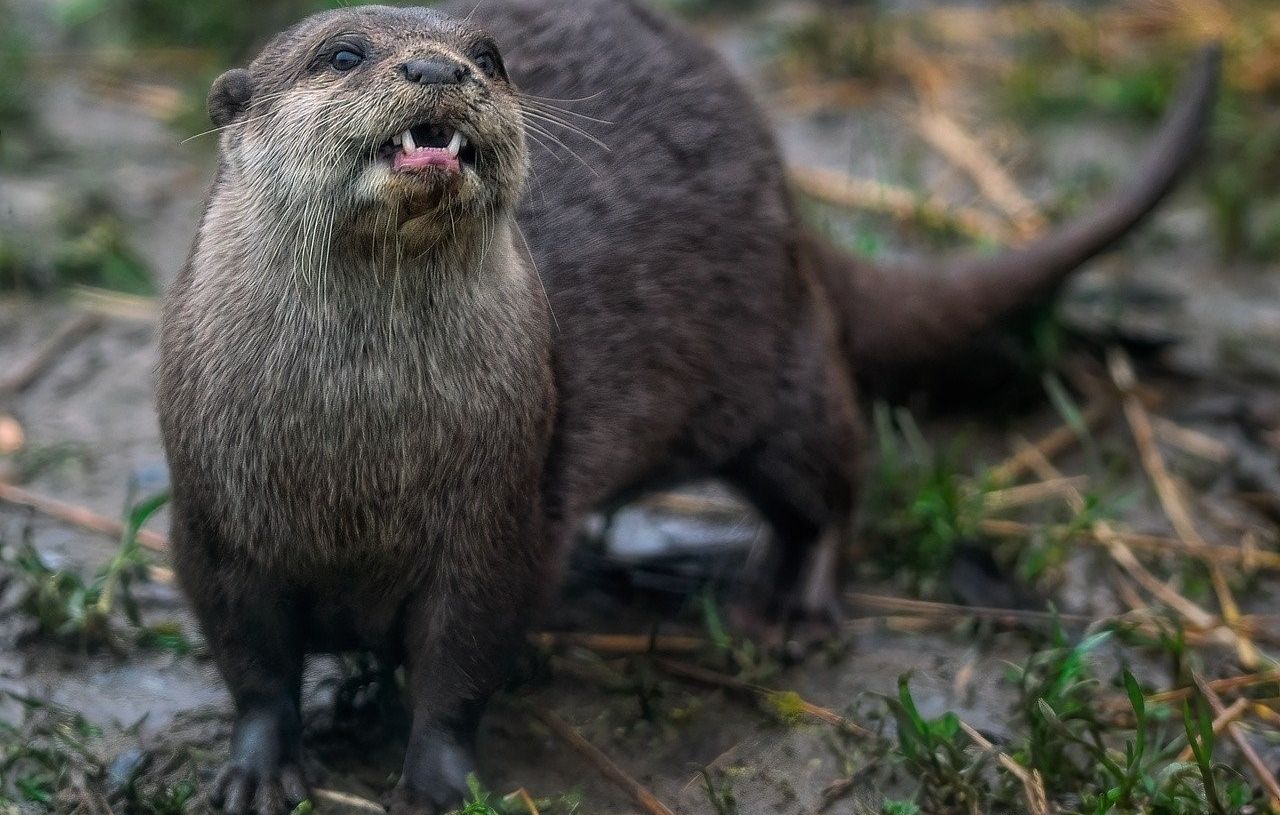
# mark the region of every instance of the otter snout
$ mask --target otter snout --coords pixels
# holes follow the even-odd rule
[[[471,70],[467,65],[443,56],[431,56],[433,57],[409,60],[400,66],[402,74],[410,82],[421,85],[453,85],[460,84],[470,76]]]

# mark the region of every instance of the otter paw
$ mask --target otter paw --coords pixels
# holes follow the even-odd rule
[[[385,797],[384,803],[388,810],[389,815],[441,815],[458,810],[463,804],[468,793],[465,779],[460,786],[443,780],[440,784],[424,789],[412,789],[402,780],[390,794]]]
[[[268,769],[232,762],[223,767],[213,784],[210,795],[211,803],[229,815],[287,815],[298,804],[308,798],[309,792],[301,767],[292,764]]]
[[[412,741],[401,780],[386,802],[391,815],[437,815],[460,808],[468,794],[468,777],[475,773],[476,764],[472,753],[443,732]]]

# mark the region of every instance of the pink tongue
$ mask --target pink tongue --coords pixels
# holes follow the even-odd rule
[[[393,170],[420,170],[435,167],[439,167],[454,171],[460,171],[460,164],[458,158],[449,154],[448,150],[444,148],[420,147],[407,154],[402,150],[396,152],[393,161]]]

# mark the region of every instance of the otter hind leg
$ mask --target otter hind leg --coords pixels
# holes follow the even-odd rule
[[[738,616],[749,633],[764,634],[767,642],[776,646],[792,643],[807,647],[834,635],[841,619],[838,582],[841,557],[852,522],[859,471],[860,427],[853,392],[843,377],[818,370],[808,379],[812,388],[793,384],[781,393],[777,422],[727,468],[726,476],[760,512],[775,534],[768,574],[754,584],[754,597],[738,607]]]

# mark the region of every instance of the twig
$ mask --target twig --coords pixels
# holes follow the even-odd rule
[[[677,797],[682,798],[686,795],[691,787],[706,779],[704,773],[708,773],[735,759],[745,749],[757,749],[766,739],[760,736],[756,736],[733,744],[710,761],[698,769],[682,787]]]
[[[1076,490],[1088,484],[1088,476],[1075,476],[1046,479],[1036,483],[1004,488],[986,493],[983,497],[986,508],[993,511],[1018,507],[1038,502],[1050,498],[1066,495],[1069,490]]]
[[[794,187],[805,195],[836,207],[868,210],[885,214],[902,221],[916,221],[951,226],[971,238],[1005,244],[1017,239],[1001,221],[975,209],[953,206],[938,197],[921,195],[902,187],[872,180],[852,178],[838,171],[808,167],[792,169],[790,175]]]
[[[983,751],[996,754],[998,762],[1022,782],[1029,815],[1048,815],[1050,809],[1046,792],[1039,772],[1034,769],[1028,770],[1011,757],[998,749],[978,731],[965,722],[960,721],[959,725],[969,738]]]
[[[1077,429],[1069,424],[1063,424],[1029,446],[1047,460],[1051,460],[1079,441]],[[990,471],[993,478],[998,484],[1011,483],[1032,469],[1030,461],[1032,453],[1019,449],[1014,455]],[[1083,423],[1088,430],[1096,430],[1112,413],[1114,402],[1109,399],[1091,402],[1082,411]]]
[[[0,380],[0,397],[23,392],[35,383],[57,360],[61,355],[99,327],[104,320],[100,315],[92,313],[83,313],[63,324],[55,333],[42,343],[27,361]]]
[[[684,515],[742,514],[744,505],[725,498],[679,492],[657,492],[640,500],[640,504],[655,510]]]
[[[971,136],[956,122],[940,110],[925,106],[915,118],[916,128],[923,138],[971,178],[985,197],[1006,216],[1022,240],[1031,238],[1045,229],[1048,223],[1034,203],[1024,196],[1006,172],[975,138]]]
[[[869,594],[846,592],[844,597],[854,605],[881,610],[903,612],[946,618],[954,621],[957,617],[974,617],[1016,624],[1025,624],[1029,622],[1060,622],[1084,625],[1092,624],[1098,621],[1085,615],[1061,614],[1033,610],[978,607]]]
[[[540,811],[531,795],[523,786],[504,797],[504,801],[514,798],[518,798],[525,807],[529,815],[540,815]]]
[[[1205,684],[1216,693],[1225,693],[1273,682],[1280,682],[1280,669],[1266,672],[1250,674],[1211,681]],[[1183,687],[1150,695],[1145,698],[1148,703],[1163,703],[1180,701],[1191,698],[1195,691],[1190,687]]]
[[[384,807],[378,803],[350,793],[326,789],[312,789],[311,796],[321,802],[327,802],[380,815],[385,815],[386,811]]]
[[[785,693],[767,688],[697,666],[660,658],[653,661],[655,665],[669,674],[703,684],[752,694],[768,700],[776,699]],[[860,725],[829,709],[814,704],[794,695],[801,712],[813,719],[832,725],[850,734],[865,738],[873,737],[873,733]]]
[[[1145,407],[1135,393],[1136,377],[1127,355],[1121,349],[1112,349],[1108,355],[1108,366],[1113,380],[1122,395],[1122,406],[1140,456],[1141,462],[1155,488],[1162,507],[1178,535],[1192,548],[1200,548],[1206,545],[1195,526],[1176,485],[1166,467],[1155,441],[1150,417]]]
[[[1122,406],[1143,466],[1154,486],[1165,514],[1178,536],[1191,551],[1201,553],[1208,545],[1197,529],[1179,489],[1168,470],[1154,438],[1151,419],[1140,399],[1135,393],[1136,375],[1127,354],[1118,347],[1108,352],[1108,367],[1111,376],[1122,397]],[[1259,663],[1260,655],[1256,647],[1239,628],[1239,609],[1220,566],[1214,560],[1206,560],[1225,623],[1236,635],[1237,654],[1243,666],[1250,669]]]
[[[705,648],[706,640],[697,637],[618,634],[540,632],[530,635],[530,641],[537,646],[547,648],[580,647],[600,653],[619,655],[633,655],[651,653],[695,653]]]
[[[846,593],[846,599],[856,605],[900,611],[902,615],[891,617],[859,618],[848,621],[851,626],[865,623],[870,619],[899,631],[919,631],[953,625],[959,618],[975,618],[991,620],[1004,625],[1024,627],[1033,622],[1049,623],[1056,619],[1061,623],[1089,628],[1104,624],[1125,623],[1133,625],[1134,629],[1155,635],[1157,631],[1150,622],[1129,614],[1112,617],[1095,618],[1084,615],[1013,609],[973,607],[952,604],[852,593]],[[1205,642],[1209,637],[1201,629],[1189,628],[1185,632],[1189,645]],[[1136,611],[1144,611],[1148,606],[1135,594],[1128,606]],[[1250,618],[1242,618],[1247,625]]]
[[[1209,435],[1177,424],[1166,418],[1158,416],[1150,416],[1152,428],[1156,436],[1166,443],[1173,445],[1194,456],[1216,464],[1225,464],[1232,456],[1232,450],[1230,446]]]
[[[1216,560],[1234,566],[1280,572],[1280,553],[1258,550],[1249,550],[1209,544],[1203,550],[1196,552],[1186,550],[1185,554],[1205,560]],[[986,519],[981,524],[982,532],[993,537],[1026,537],[1038,531],[1046,531],[1052,534],[1065,534],[1071,532],[1081,535],[1087,542],[1102,545],[1096,530],[1089,528],[1075,530],[1065,525],[1042,527],[1013,520],[997,519]],[[1135,549],[1168,555],[1171,550],[1183,550],[1182,540],[1176,538],[1117,530],[1112,528],[1110,532],[1111,537]]]
[[[1140,615],[1150,611],[1150,604],[1142,598],[1132,580],[1119,571],[1113,571],[1111,576],[1121,600],[1130,611]]]
[[[863,104],[873,95],[867,83],[854,80],[830,80],[828,81],[809,81],[784,87],[772,96],[778,105],[799,113],[807,111],[819,110]]]
[[[152,297],[125,294],[90,286],[78,285],[71,288],[72,302],[77,306],[104,316],[141,322],[153,323],[159,319],[159,306],[156,299]]]
[[[122,522],[100,515],[86,508],[40,495],[0,481],[0,501],[29,508],[37,512],[68,524],[120,540],[126,528]],[[142,529],[137,532],[137,540],[142,546],[155,551],[165,551],[169,548],[165,537],[149,530]]]
[[[1253,771],[1256,779],[1267,792],[1271,799],[1272,808],[1280,807],[1280,784],[1249,742],[1238,722],[1230,722],[1225,729]],[[1220,698],[1211,686],[1197,673],[1192,672],[1194,682],[1209,704],[1216,718],[1222,718],[1227,712]]]
[[[1178,613],[1188,622],[1196,628],[1208,630],[1217,627],[1216,618],[1160,580],[1141,564],[1125,544],[1109,534],[1110,526],[1100,522],[1096,528],[1113,561],[1132,577],[1142,588]]]
[[[1115,533],[1110,524],[1104,521],[1094,523],[1094,532],[1106,548],[1113,561],[1123,569],[1148,592],[1176,611],[1197,628],[1208,629],[1215,627],[1217,621],[1214,617],[1158,579],[1138,561],[1129,548]],[[1032,465],[1041,478],[1060,478],[1061,474],[1054,465],[1029,446],[1023,446]],[[1079,514],[1085,510],[1086,504],[1082,495],[1074,489],[1069,489],[1065,497],[1074,511]]]
[[[604,753],[587,739],[575,728],[551,710],[533,703],[530,708],[533,715],[549,728],[603,775],[632,798],[634,802],[650,815],[675,815],[675,813],[648,790],[616,764]]]

